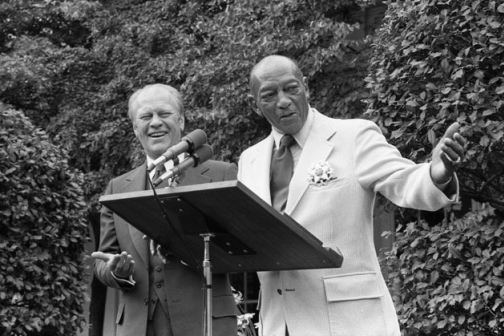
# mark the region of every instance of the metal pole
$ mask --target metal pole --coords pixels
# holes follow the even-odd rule
[[[205,305],[206,303],[205,312],[206,316],[205,335],[208,336],[212,336],[212,276],[210,256],[210,241],[214,234],[210,233],[201,234],[204,240],[204,256],[203,265],[205,281],[205,290],[206,298]]]

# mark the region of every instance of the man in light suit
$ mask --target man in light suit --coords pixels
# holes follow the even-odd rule
[[[201,273],[183,264],[174,254],[159,255],[151,242],[142,233],[105,207],[101,210],[101,235],[99,251],[92,254],[95,259],[95,273],[99,280],[107,286],[121,290],[121,297],[116,319],[118,336],[172,336],[201,335],[203,328],[204,279]],[[150,188],[147,178],[153,180],[155,171],[148,175],[145,167],[181,141],[181,134],[184,128],[184,117],[182,101],[178,91],[167,85],[153,84],[135,92],[129,100],[128,113],[133,125],[134,132],[146,153],[146,163],[131,171],[112,180],[104,193],[110,194],[146,190]],[[237,335],[237,309],[227,274],[213,275],[212,289],[213,299],[213,331],[215,335]],[[236,165],[217,161],[208,161],[188,170],[178,179],[178,186],[236,179]],[[165,163],[166,169],[170,169],[174,162],[170,161]]]
[[[288,186],[288,194],[284,211],[323,242],[324,246],[340,250],[344,258],[342,268],[312,270],[260,272],[259,328],[261,336],[302,336],[313,335],[328,336],[399,336],[400,332],[394,305],[381,273],[373,242],[373,210],[376,193],[380,193],[399,206],[427,210],[435,210],[458,200],[458,183],[454,171],[457,164],[463,159],[465,140],[457,131],[460,125],[452,124],[433,152],[432,163],[416,164],[402,157],[396,148],[388,144],[376,124],[365,120],[339,120],[327,117],[310,107],[308,89],[300,69],[291,59],[280,56],[269,56],[258,63],[251,72],[250,80],[251,96],[259,114],[265,117],[272,126],[272,132],[267,138],[243,152],[238,165],[238,179],[268,203],[274,198],[270,190],[270,170],[272,159],[284,134],[292,134],[296,142],[290,148],[294,163],[293,175]]]

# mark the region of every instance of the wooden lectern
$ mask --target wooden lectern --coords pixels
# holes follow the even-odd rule
[[[322,242],[287,215],[280,214],[237,180],[203,184],[142,191],[101,196],[100,202],[163,247],[171,251],[188,265],[198,270],[204,270],[207,295],[205,311],[207,315],[206,323],[207,335],[211,335],[211,274],[233,272],[337,268],[341,266],[343,258],[339,252],[322,246]]]

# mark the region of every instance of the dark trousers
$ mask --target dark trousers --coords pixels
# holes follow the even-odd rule
[[[173,336],[173,332],[171,326],[171,322],[169,317],[164,311],[163,307],[158,303],[156,305],[152,319],[148,321],[147,326],[147,331],[146,336]]]

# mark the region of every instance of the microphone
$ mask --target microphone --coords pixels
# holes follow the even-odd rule
[[[163,154],[158,158],[151,163],[147,169],[148,172],[152,171],[156,167],[160,165],[165,163],[166,161],[175,159],[179,155],[185,152],[192,153],[196,149],[206,143],[207,139],[206,133],[200,129],[196,129],[181,139],[181,140],[178,144],[171,147]]]
[[[208,144],[204,144],[195,150],[193,154],[192,154],[182,162],[178,165],[173,168],[162,175],[155,181],[153,183],[154,187],[158,186],[161,183],[166,180],[175,176],[178,176],[186,170],[191,167],[195,167],[211,158],[213,155],[213,149]]]

